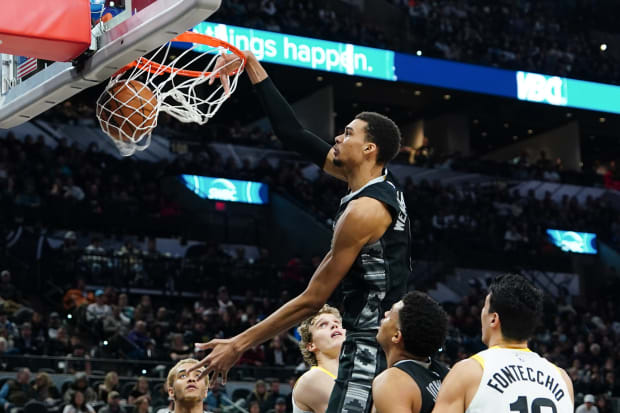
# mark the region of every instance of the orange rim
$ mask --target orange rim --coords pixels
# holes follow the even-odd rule
[[[173,74],[189,77],[195,77],[208,76],[212,72],[178,69],[174,68],[167,65],[158,63],[143,57],[141,57],[135,61],[128,64],[115,73],[115,76],[135,67],[158,75],[165,73]],[[175,42],[196,43],[214,47],[222,47],[228,49],[239,57],[242,61],[241,68],[245,66],[246,60],[245,56],[239,49],[224,41],[207,35],[193,32],[184,32],[170,41]],[[238,72],[235,71],[229,75],[234,75]],[[218,73],[215,77],[219,77]]]

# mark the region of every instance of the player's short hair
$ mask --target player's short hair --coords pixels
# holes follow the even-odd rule
[[[406,294],[403,298],[403,306],[399,312],[399,318],[400,328],[403,338],[405,350],[411,354],[420,357],[430,357],[442,347],[445,341],[447,332],[448,318],[446,313],[439,303],[426,294],[418,291],[413,291]]]
[[[367,122],[366,133],[367,140],[376,144],[378,149],[376,161],[379,164],[384,165],[394,159],[400,150],[401,140],[401,133],[396,123],[386,116],[375,112],[361,112],[354,118]]]
[[[306,364],[310,366],[316,366],[318,362],[315,354],[307,349],[307,345],[313,341],[312,332],[311,334],[310,328],[318,317],[323,314],[331,314],[342,320],[341,314],[337,308],[325,304],[317,313],[306,319],[302,322],[298,328],[299,333],[301,338],[298,345]]]
[[[543,293],[521,275],[513,274],[506,274],[496,278],[489,287],[489,312],[494,312],[498,313],[500,318],[502,335],[509,340],[520,341],[524,341],[530,338],[533,334],[540,320],[543,306]]]
[[[190,358],[181,360],[175,364],[175,366],[171,368],[168,374],[166,382],[167,384],[167,389],[172,388],[176,379],[179,368],[184,364],[190,363],[194,364],[199,362],[198,360]],[[207,387],[209,386],[209,379],[208,375],[205,375],[204,379]]]

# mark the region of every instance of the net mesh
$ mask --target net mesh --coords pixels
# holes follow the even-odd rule
[[[223,53],[229,53],[231,50],[222,45],[214,46],[189,42],[191,46],[175,57],[173,53],[181,49],[172,49],[173,41],[163,45],[147,58],[140,58],[134,63],[132,68],[111,77],[104,91],[98,99],[96,112],[101,128],[111,139],[123,156],[128,156],[149,146],[152,131],[157,124],[157,117],[160,112],[165,112],[182,122],[204,124],[208,122],[236,89],[239,77],[243,71],[243,61],[238,58],[216,68],[217,57]],[[233,69],[237,71],[228,78],[229,92],[217,78],[220,73],[229,73]]]

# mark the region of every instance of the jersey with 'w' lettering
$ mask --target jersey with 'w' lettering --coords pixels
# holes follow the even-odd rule
[[[381,201],[388,209],[392,217],[392,223],[380,239],[363,247],[342,283],[343,305],[343,325],[347,330],[347,339],[357,336],[375,337],[383,314],[406,293],[408,279],[411,269],[410,225],[403,193],[395,184],[392,175],[385,171],[385,175],[374,179],[358,190],[349,194],[342,198],[335,222],[338,220],[350,202],[361,197],[369,197]]]
[[[478,389],[466,411],[468,413],[572,413],[574,408],[566,382],[556,366],[542,357],[528,349],[517,349],[492,347],[471,357],[483,367],[483,375]]]

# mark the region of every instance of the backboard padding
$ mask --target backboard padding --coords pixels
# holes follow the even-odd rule
[[[69,63],[57,62],[13,87],[5,94],[0,97],[0,128],[10,128],[29,120],[46,110],[87,88],[105,81],[122,67],[167,42],[181,33],[190,29],[200,22],[206,19],[219,8],[221,0],[157,0],[101,35],[97,40],[97,51],[79,68]]]

